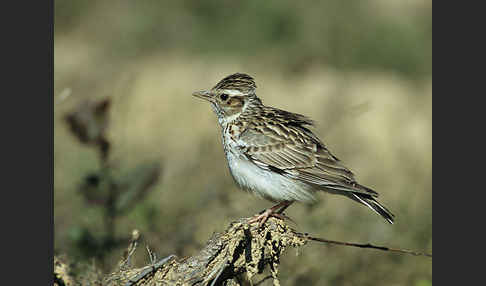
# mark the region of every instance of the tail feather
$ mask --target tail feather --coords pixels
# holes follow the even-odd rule
[[[390,212],[387,208],[382,205],[375,199],[372,196],[364,194],[357,193],[353,193],[349,195],[353,200],[357,201],[367,206],[375,212],[382,216],[385,220],[391,224],[395,223],[394,222],[394,214]]]

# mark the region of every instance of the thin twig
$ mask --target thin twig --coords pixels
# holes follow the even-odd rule
[[[140,232],[136,229],[135,228],[132,232],[132,236],[128,247],[124,256],[124,257],[120,263],[120,269],[125,269],[130,263],[131,256],[132,256],[137,248],[138,244],[138,240],[140,239]]]
[[[146,249],[148,253],[150,261],[150,265],[155,265],[155,264],[157,261],[157,256],[155,252],[151,251],[148,245],[146,245]]]
[[[327,243],[341,245],[357,247],[362,248],[370,248],[385,251],[401,253],[413,255],[418,256],[423,256],[432,257],[432,254],[421,252],[403,249],[399,249],[381,246],[378,246],[370,244],[371,243],[364,244],[345,242],[330,240],[322,238],[317,238],[306,235],[308,234],[296,233],[298,235],[309,240],[314,241]]]

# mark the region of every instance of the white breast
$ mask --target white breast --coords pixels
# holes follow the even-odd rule
[[[302,182],[291,179],[277,173],[263,169],[246,159],[243,154],[234,153],[230,151],[225,153],[226,155],[231,173],[236,182],[243,188],[249,190],[262,197],[277,202],[285,200],[290,201],[297,201],[310,202],[315,201],[315,198],[313,197],[311,187]]]

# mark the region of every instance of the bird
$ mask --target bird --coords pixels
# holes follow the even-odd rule
[[[313,120],[303,115],[264,105],[262,101],[256,94],[257,87],[254,78],[244,73],[234,73],[223,78],[212,89],[193,92],[193,96],[208,101],[217,117],[221,130],[223,148],[231,174],[238,187],[277,204],[250,218],[249,223],[258,222],[261,227],[270,216],[284,219],[288,217],[282,212],[294,202],[311,203],[316,202],[315,193],[321,191],[346,197],[367,207],[384,218],[387,223],[394,224],[394,214],[377,201],[378,193],[372,189],[358,183],[352,171],[345,167],[342,163],[310,129],[315,124]]]

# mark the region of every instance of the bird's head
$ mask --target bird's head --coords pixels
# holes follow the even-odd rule
[[[235,73],[224,78],[211,89],[209,90],[198,91],[193,93],[193,96],[209,101],[215,113],[217,114],[220,124],[224,124],[232,121],[238,117],[248,107],[251,102],[261,102],[256,96],[255,92],[256,88],[256,85],[253,78],[247,74]]]

